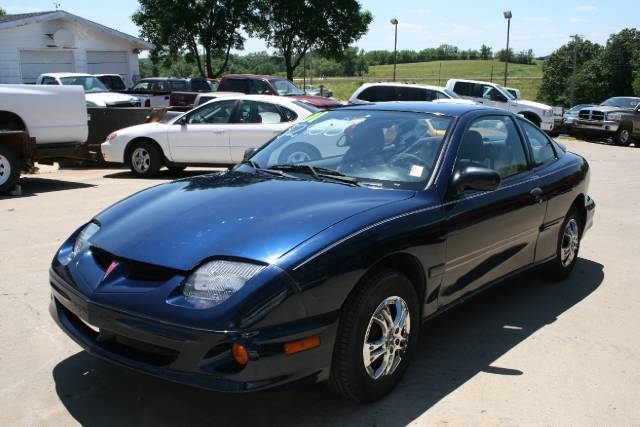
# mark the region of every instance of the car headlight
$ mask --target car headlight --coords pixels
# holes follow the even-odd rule
[[[110,142],[115,139],[118,135],[117,136],[117,132],[113,132],[109,134],[106,139],[107,142]]]
[[[72,256],[74,256],[85,250],[90,245],[89,240],[99,229],[99,225],[94,223],[90,223],[86,226],[85,226],[79,234],[74,243],[73,249]]]
[[[607,119],[613,121],[619,122],[622,118],[622,114],[620,113],[611,113],[607,115]]]
[[[547,117],[551,117],[553,115],[553,111],[551,110],[544,110],[543,112],[543,116]]]
[[[249,280],[265,268],[266,266],[247,263],[222,260],[216,260],[206,263],[199,268],[184,282],[183,294],[185,297],[201,299],[211,301],[216,305],[225,301],[240,289]]]

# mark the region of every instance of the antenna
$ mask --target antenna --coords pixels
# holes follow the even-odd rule
[[[53,4],[55,8],[56,11],[60,9],[58,8],[62,5],[60,3],[56,2],[53,3]]]

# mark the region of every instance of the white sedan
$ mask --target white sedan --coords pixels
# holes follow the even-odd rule
[[[285,97],[262,95],[236,95],[217,99],[206,103],[199,107],[165,122],[149,123],[125,128],[110,134],[100,147],[105,161],[128,164],[134,174],[143,177],[149,177],[155,175],[163,165],[176,172],[190,165],[202,165],[225,166],[236,164],[242,160],[247,149],[256,149],[293,125],[320,110],[299,100]],[[301,157],[313,158],[317,153],[305,151],[305,147],[297,147],[297,151],[280,153],[284,164],[299,161]]]

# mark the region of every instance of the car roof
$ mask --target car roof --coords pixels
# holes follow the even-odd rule
[[[167,77],[146,77],[148,78],[143,78],[139,80],[135,83],[138,83],[142,81],[187,81],[189,80],[185,78]]]
[[[287,97],[281,96],[265,95],[249,94],[244,94],[240,93],[240,94],[224,96],[224,100],[244,100],[261,101],[265,102],[278,104],[282,105],[286,105],[295,104],[295,101],[300,101],[296,98]],[[211,92],[214,93],[226,93],[224,92]],[[226,92],[229,93],[234,93],[232,92]]]
[[[499,84],[497,83],[489,82],[485,81],[473,80],[464,79],[452,78],[453,79],[449,79],[448,82],[451,81],[459,82],[474,83],[484,84],[491,85],[495,85],[499,86]]]
[[[376,103],[360,105],[355,105],[342,107],[337,111],[348,110],[365,110],[388,111],[415,112],[423,113],[442,114],[453,117],[457,117],[472,111],[485,111],[492,112],[503,115],[514,115],[505,110],[491,107],[487,107],[480,104],[437,103],[424,101],[417,101],[413,102],[407,101],[391,101],[393,102]]]
[[[284,79],[284,77],[281,77],[269,75],[247,74],[227,74],[222,77],[225,78],[251,78],[272,79]]]
[[[86,77],[90,77],[95,75],[84,73],[62,72],[57,72],[59,73],[45,73],[41,74],[41,77],[54,77],[58,78],[65,77],[80,77],[78,76]]]
[[[438,86],[422,84],[414,83],[409,83],[387,82],[377,82],[373,83],[364,83],[361,87],[382,86],[407,87],[413,87],[434,90],[443,91],[447,88]]]

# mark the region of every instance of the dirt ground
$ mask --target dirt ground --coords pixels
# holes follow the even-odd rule
[[[307,425],[311,426],[479,425],[640,425],[640,267],[640,149],[566,140],[569,149],[585,156],[592,166],[591,193],[597,204],[595,223],[583,242],[577,267],[570,279],[560,283],[546,283],[533,274],[521,276],[478,297],[425,326],[416,356],[397,391],[376,404],[360,405],[339,400],[320,385],[242,395],[221,394],[178,385],[113,366],[90,357],[57,328],[48,313],[49,294],[48,267],[55,250],[75,228],[112,203],[132,193],[172,178],[168,173],[155,180],[135,179],[123,169],[85,169],[63,170],[44,166],[38,174],[22,178],[23,197],[0,198],[0,425],[249,425],[254,426]],[[203,173],[202,169],[187,169],[188,174]]]

